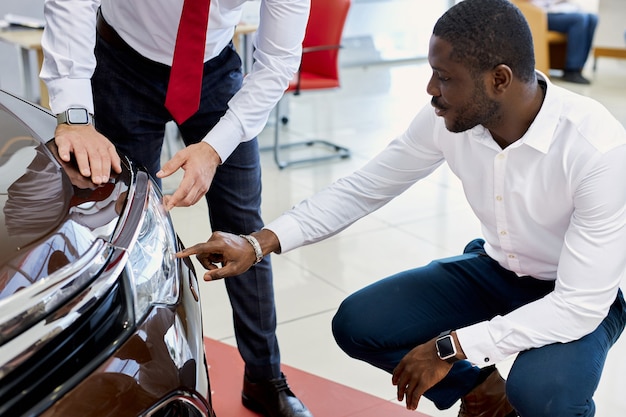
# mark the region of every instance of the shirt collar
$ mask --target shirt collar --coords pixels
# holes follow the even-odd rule
[[[514,147],[523,145],[527,145],[545,154],[548,152],[550,146],[554,139],[554,133],[558,125],[562,107],[562,95],[558,87],[551,83],[549,79],[541,71],[536,71],[539,82],[545,84],[545,97],[539,112],[524,135],[516,142]],[[481,125],[473,127],[470,132],[474,139],[489,146],[493,146],[499,148],[486,128]]]
[[[558,87],[551,83],[549,79],[542,73],[537,70],[537,77],[540,83],[544,83],[546,89],[543,103],[537,115],[527,131],[519,141],[545,154],[554,140],[554,133],[558,125],[562,109],[562,96]]]

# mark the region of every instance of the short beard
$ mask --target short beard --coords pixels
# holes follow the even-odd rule
[[[489,99],[482,88],[477,81],[472,99],[463,107],[454,112],[459,116],[452,121],[452,125],[447,129],[452,132],[457,133],[469,130],[479,125],[488,126],[494,125],[497,121],[501,119],[501,105],[499,102]]]

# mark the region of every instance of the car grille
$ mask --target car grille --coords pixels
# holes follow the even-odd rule
[[[128,325],[131,320],[132,308],[128,305],[129,293],[124,280],[119,279],[103,297],[83,306],[80,311],[81,317],[69,327],[57,335],[53,343],[48,343],[2,380],[0,387],[0,416],[23,416],[37,415],[97,367],[113,350],[116,343],[127,337],[132,330]]]

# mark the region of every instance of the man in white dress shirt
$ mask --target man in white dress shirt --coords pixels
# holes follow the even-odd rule
[[[531,33],[521,12],[508,0],[465,0],[452,7],[435,24],[428,57],[433,72],[426,89],[433,99],[416,116],[407,129],[363,167],[302,202],[253,235],[258,239],[260,255],[282,253],[332,236],[388,202],[446,162],[462,182],[465,194],[482,227],[483,238],[470,242],[459,256],[439,260],[383,279],[347,297],[333,319],[333,333],[338,344],[347,354],[391,373],[399,401],[405,400],[408,409],[416,409],[422,394],[443,410],[461,400],[460,417],[514,417],[594,416],[593,396],[609,349],[619,337],[626,322],[626,307],[619,287],[626,270],[626,162],[626,130],[600,103],[552,84],[546,76],[536,71]],[[207,270],[205,280],[218,279],[245,271],[258,257],[245,240],[227,233],[215,232],[208,241],[184,250],[179,256],[196,254]],[[517,355],[505,382],[494,364]]]
[[[204,17],[208,8],[208,29],[201,25],[200,38],[205,34],[204,59],[197,54],[201,91],[196,112],[181,119],[166,104],[166,95],[181,18],[184,0],[45,0],[44,13],[46,24],[43,37],[44,63],[41,73],[50,93],[50,107],[59,120],[55,138],[61,159],[68,161],[73,153],[81,172],[97,184],[106,183],[112,172],[120,172],[120,161],[115,148],[147,168],[159,181],[182,167],[185,175],[175,193],[165,197],[167,208],[192,205],[206,195],[212,229],[245,235],[263,226],[260,212],[261,194],[261,173],[256,135],[262,130],[273,107],[283,94],[300,63],[301,46],[309,14],[309,0],[261,0],[259,26],[254,41],[254,64],[244,80],[239,56],[231,43],[235,27],[240,21],[244,0],[214,0],[199,7]],[[246,407],[272,417],[309,417],[310,413],[289,388],[280,368],[280,354],[275,332],[276,318],[270,259],[264,259],[239,277],[226,283],[232,307],[238,348],[245,362],[242,401]],[[166,122],[175,119],[186,146],[161,167],[160,160]]]

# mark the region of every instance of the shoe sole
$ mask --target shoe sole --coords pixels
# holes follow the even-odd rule
[[[242,404],[248,409],[255,412],[260,414],[265,417],[270,417],[270,415],[266,413],[266,412],[262,405],[255,400],[249,397],[244,394],[242,394]]]

